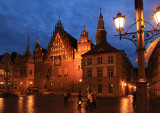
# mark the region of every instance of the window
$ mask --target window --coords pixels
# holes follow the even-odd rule
[[[80,65],[78,65],[78,69],[76,70],[80,71]]]
[[[97,71],[97,75],[98,77],[102,77],[102,71],[103,73],[102,69],[98,69]]]
[[[98,86],[98,93],[102,93],[102,85],[100,83]]]
[[[92,71],[93,70],[89,69],[87,71],[87,77],[92,77]]]
[[[87,61],[87,65],[92,65],[92,58],[88,58]]]
[[[113,56],[108,56],[108,62],[109,64],[113,63]]]
[[[30,70],[30,75],[32,75],[32,70]]]
[[[102,57],[98,57],[97,59],[97,63],[100,64],[102,64]]]
[[[109,93],[113,93],[113,84],[109,84]]]
[[[113,77],[113,70],[114,72],[113,68],[109,68],[108,71],[108,75],[109,77]]]

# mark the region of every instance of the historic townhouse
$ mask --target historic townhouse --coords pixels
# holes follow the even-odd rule
[[[98,23],[98,27],[96,33],[96,43],[93,49],[82,55],[83,59],[83,85],[82,83],[83,88],[83,92],[89,91],[94,92],[92,91],[96,91],[98,96],[113,97],[117,97],[132,93],[136,90],[135,83],[136,75],[133,68],[131,63],[127,57],[124,51],[121,51],[113,47],[107,42],[106,41],[106,32],[104,26],[103,16],[100,14]]]

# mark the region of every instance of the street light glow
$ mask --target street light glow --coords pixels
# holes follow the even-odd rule
[[[121,16],[123,15],[120,13],[118,13],[116,18],[113,19],[113,21],[115,24],[117,31],[122,31],[124,28],[125,20],[125,16]]]
[[[80,79],[79,82],[82,82],[82,79]]]
[[[156,22],[159,27],[160,25],[160,6],[159,6],[155,9],[157,10],[153,12],[155,13],[153,14]]]

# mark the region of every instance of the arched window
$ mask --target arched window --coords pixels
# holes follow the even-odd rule
[[[102,93],[102,85],[100,83],[98,86],[98,93]]]
[[[109,93],[113,93],[113,84],[109,84]]]

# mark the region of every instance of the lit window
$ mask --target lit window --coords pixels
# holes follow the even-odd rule
[[[102,85],[100,83],[98,86],[98,93],[102,93]]]
[[[103,73],[102,69],[98,69],[97,71],[97,75],[98,77],[102,77],[102,71]]]
[[[113,70],[114,72],[113,68],[109,68],[108,71],[108,75],[109,77],[113,77]]]
[[[98,57],[97,59],[97,63],[100,64],[102,64],[102,57]]]
[[[109,64],[113,63],[113,56],[108,56],[108,62]]]
[[[109,84],[109,93],[113,93],[113,84]]]
[[[92,58],[88,58],[90,59],[87,59],[87,63],[88,65],[92,65]]]

